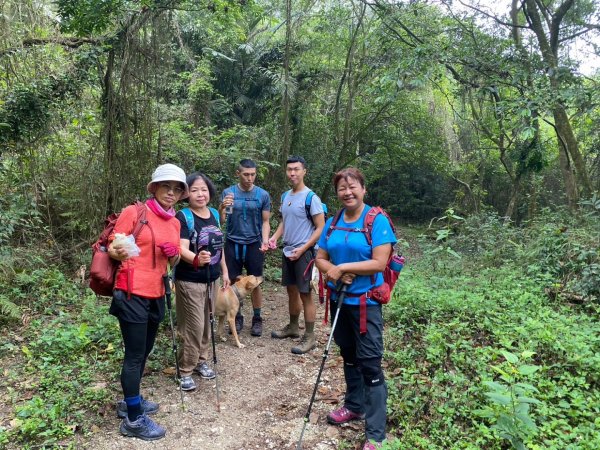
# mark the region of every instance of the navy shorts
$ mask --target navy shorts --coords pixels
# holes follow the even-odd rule
[[[244,267],[248,275],[253,275],[259,277],[263,276],[264,261],[265,257],[264,253],[260,251],[261,243],[257,242],[250,244],[242,244],[236,243],[230,240],[226,240],[225,247],[225,258],[229,276],[232,281],[238,276],[242,274]]]
[[[299,292],[305,294],[310,293],[311,286],[310,282],[312,275],[312,270],[307,268],[315,256],[314,249],[310,249],[303,254],[300,258],[294,261],[290,261],[285,255],[282,255],[282,285],[285,286],[293,285],[297,286]]]
[[[155,298],[146,298],[131,294],[129,299],[126,292],[118,289],[113,291],[113,297],[109,312],[110,314],[115,316],[121,320],[132,323],[161,322],[165,315],[165,297]]]

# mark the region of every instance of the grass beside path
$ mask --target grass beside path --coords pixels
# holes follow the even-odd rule
[[[396,438],[389,448],[406,449],[501,449],[505,448],[558,449],[600,449],[600,336],[600,325],[593,307],[570,305],[558,299],[551,299],[544,293],[544,281],[510,261],[495,267],[482,267],[475,258],[459,258],[427,254],[417,262],[409,263],[400,278],[394,299],[386,309],[387,378],[390,389],[388,410],[391,432]]]

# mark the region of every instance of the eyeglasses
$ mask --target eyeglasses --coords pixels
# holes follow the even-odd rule
[[[160,183],[159,182],[159,187],[166,190],[167,192],[172,191],[174,194],[179,195],[183,194],[184,191],[185,190],[178,186],[174,186],[168,183],[164,182]]]

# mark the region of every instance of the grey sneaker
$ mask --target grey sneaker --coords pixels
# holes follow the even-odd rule
[[[141,404],[142,412],[148,415],[155,414],[159,409],[159,404],[148,400],[146,400],[142,395],[141,400]],[[127,416],[127,406],[126,401],[122,400],[117,403],[117,413],[118,417],[122,419]]]
[[[299,337],[298,326],[292,327],[292,324],[288,324],[279,330],[272,331],[271,336],[272,338],[281,339],[291,337],[291,338],[295,338]]]
[[[182,391],[188,391],[195,390],[197,387],[192,377],[193,376],[183,376],[180,381],[180,386]]]
[[[201,377],[201,378],[209,380],[214,379],[216,375],[215,374],[214,370],[210,368],[206,362],[204,362],[194,367],[194,372],[198,373]]]
[[[308,352],[316,347],[316,341],[314,333],[305,333],[300,341],[299,345],[295,346],[290,351],[295,354],[303,354]]]
[[[252,336],[261,336],[262,334],[262,317],[258,316],[253,316],[252,318],[251,333]]]
[[[166,432],[165,428],[164,428],[153,421],[145,414],[138,417],[138,419],[132,422],[126,417],[122,420],[120,427],[120,431],[123,435],[127,436],[141,438],[139,439],[150,441],[160,439],[165,436]]]

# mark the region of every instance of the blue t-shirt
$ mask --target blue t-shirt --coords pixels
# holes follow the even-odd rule
[[[358,262],[372,259],[372,248],[386,244],[394,245],[397,241],[390,223],[383,214],[378,214],[374,220],[372,232],[372,246],[368,245],[365,233],[358,231],[333,230],[327,239],[327,233],[334,217],[328,219],[323,232],[318,243],[319,247],[327,252],[332,263],[336,265],[349,262]],[[352,284],[348,287],[347,293],[362,294],[383,283],[383,274],[380,272],[375,275],[375,284],[371,280],[371,275],[357,275]],[[359,229],[363,227],[365,216],[372,206],[366,205],[363,212],[358,220],[348,223],[344,221],[344,216],[342,213],[336,226]],[[346,296],[343,304],[359,305],[359,297]],[[366,305],[378,305],[376,301],[368,299]],[[328,286],[335,290],[335,286],[331,281]]]
[[[233,213],[227,217],[226,225],[227,235],[227,239],[240,244],[250,244],[258,242],[262,242],[262,211],[271,211],[271,202],[269,194],[262,188],[255,186],[249,191],[245,191],[241,189],[237,185],[233,185],[223,191],[221,198],[222,201],[228,193],[233,192],[234,196]]]

